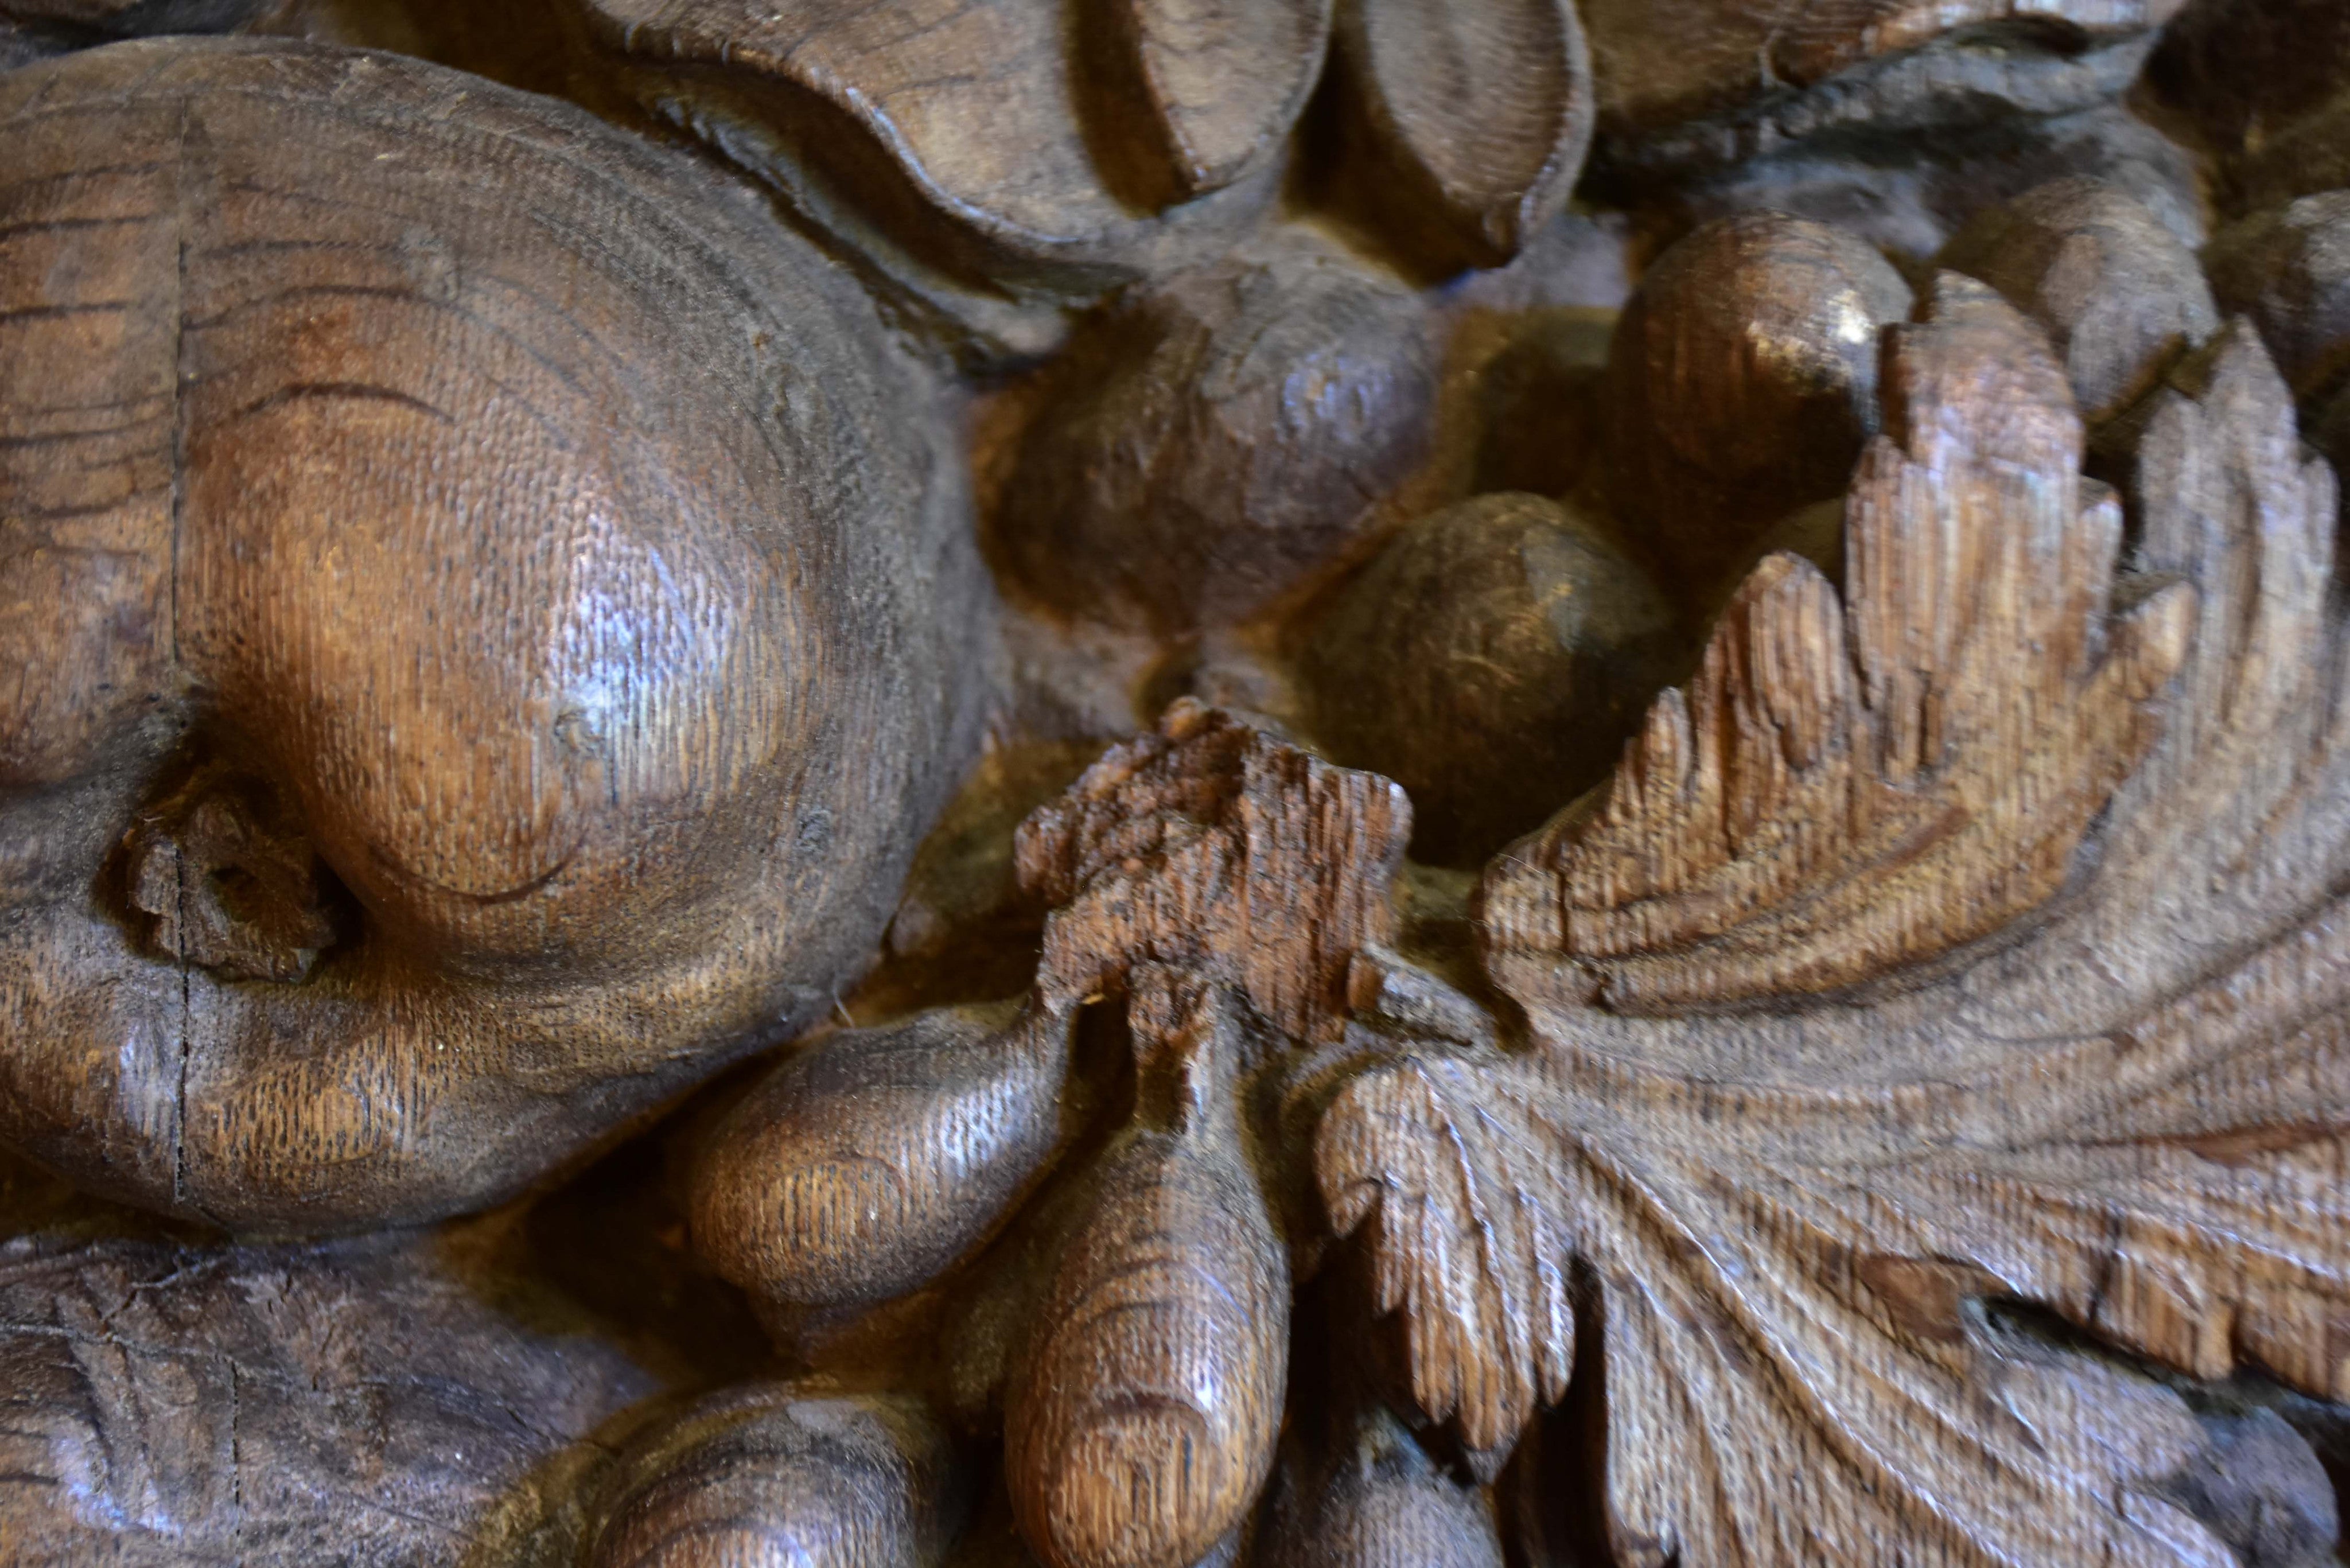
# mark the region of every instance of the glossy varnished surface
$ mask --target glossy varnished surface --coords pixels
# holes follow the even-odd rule
[[[444,1212],[504,1191],[754,1039],[819,1013],[860,958],[949,767],[973,568],[951,480],[930,450],[926,394],[845,286],[738,197],[571,112],[396,58],[167,42],[94,52],[15,74],[0,90],[12,148],[1,464],[13,550],[5,635],[27,670],[0,714],[15,909],[1,971],[9,1139],[116,1194],[249,1226],[338,1227]],[[334,936],[307,978],[259,985],[174,937],[137,882],[153,810],[195,823],[202,802],[164,805],[192,771],[234,817],[247,779],[317,855]]]

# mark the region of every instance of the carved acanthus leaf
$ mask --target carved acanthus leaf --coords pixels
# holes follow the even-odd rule
[[[1574,1327],[1565,1266],[1577,1248],[1564,1210],[1548,1199],[1565,1187],[1555,1154],[1481,1104],[1483,1084],[1477,1056],[1430,1054],[1407,1057],[1349,1086],[1317,1131],[1315,1149],[1333,1226],[1342,1235],[1371,1224],[1376,1306],[1405,1314],[1414,1397],[1432,1419],[1457,1418],[1467,1442],[1480,1451],[1503,1449],[1537,1407],[1561,1397],[1573,1368]]]
[[[2087,827],[2158,732],[2151,705],[2184,656],[2193,593],[2172,584],[2107,617],[2121,509],[2078,479],[2083,435],[2061,372],[2036,331],[1981,286],[1945,275],[1924,324],[1895,328],[1885,380],[1886,431],[1864,453],[1846,504],[1847,591],[1843,598],[1801,557],[1769,557],[1732,599],[1690,687],[1659,699],[1610,783],[1490,869],[1483,888],[1489,947],[1504,984],[1562,999],[1597,996],[1624,1012],[1715,1007],[1854,986],[2002,930],[2059,890]]]
[[[1534,1051],[1428,1045],[1385,1061],[1336,1095],[1315,1137],[1316,1174],[1336,1229],[1363,1232],[1383,1306],[1407,1314],[1416,1397],[1431,1418],[1456,1412],[1472,1441],[1509,1434],[1544,1393],[1571,1344],[1556,1281],[1579,1264],[1591,1284],[1572,1304],[1597,1313],[1607,1402],[1609,1524],[1619,1561],[1890,1563],[1901,1562],[2222,1563],[2237,1546],[2174,1505],[2204,1443],[2175,1395],[2109,1361],[2056,1351],[1993,1303],[2038,1303],[2110,1344],[2205,1379],[2249,1366],[2319,1398],[2350,1395],[2350,943],[2338,893],[2350,858],[2350,745],[2338,697],[2344,639],[2333,587],[2333,480],[2294,441],[2290,395],[2249,332],[2231,327],[2165,392],[2139,439],[2140,568],[2185,579],[2189,626],[2159,742],[2109,804],[2095,873],[2029,938],[1929,984],[1769,1015],[1634,1017],[1581,1002],[1528,961],[1503,970],[1528,1007]],[[2014,491],[1986,521],[2012,525]]]
[[[2159,1386],[2001,1331],[1976,1299],[2001,1283],[1981,1268],[1888,1250],[1874,1199],[1896,1159],[1873,1139],[1813,1165],[1764,1158],[1710,1131],[1708,1097],[1692,1085],[1570,1083],[1557,1060],[1526,1064],[1487,1054],[1393,1062],[1353,1082],[1334,1105],[1316,1140],[1321,1182],[1338,1224],[1378,1215],[1373,1242],[1381,1282],[1406,1281],[1417,1391],[1430,1417],[1452,1386],[1467,1439],[1507,1438],[1572,1343],[1556,1281],[1575,1257],[1596,1276],[1607,1403],[1609,1521],[1618,1560],[1629,1563],[2116,1563],[2152,1565],[2228,1562],[2205,1528],[2160,1495],[2163,1480],[2195,1459],[2202,1439],[2183,1403]],[[1517,1216],[1483,1254],[1447,1256],[1430,1234],[1479,1235],[1482,1216],[1428,1177],[1464,1155],[1503,1181]],[[1571,1254],[1518,1241],[1571,1233]],[[1464,1363],[1422,1358],[1478,1346]]]

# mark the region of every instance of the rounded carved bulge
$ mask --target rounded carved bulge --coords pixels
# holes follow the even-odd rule
[[[524,1184],[740,1054],[827,1011],[878,936],[905,861],[955,771],[977,567],[932,389],[902,360],[852,284],[717,179],[565,107],[416,61],[281,45],[172,40],[121,45],[25,68],[0,84],[0,131],[13,171],[0,199],[0,661],[26,672],[0,700],[0,1137],[111,1197],[247,1228],[317,1230],[418,1219],[482,1205]]]

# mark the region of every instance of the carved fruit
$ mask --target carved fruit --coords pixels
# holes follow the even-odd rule
[[[846,279],[738,192],[575,110],[412,60],[250,41],[120,44],[25,68],[0,81],[0,132],[14,171],[0,213],[0,1138],[113,1197],[235,1226],[317,1230],[420,1220],[494,1200],[755,1044],[811,1023],[872,949],[907,857],[958,763],[979,576],[931,396]]]
[[[1381,503],[1418,468],[1429,451],[1436,355],[1418,300],[1340,258],[1302,248],[1188,273],[1118,307],[1074,347],[1056,399],[1026,435],[1003,505],[1000,530],[1020,580],[1055,609],[1076,616],[1136,623],[1168,632],[1246,618],[1293,595],[1362,546],[1381,518]]]
[[[1626,560],[1607,534],[1567,507],[1529,494],[1482,495],[1412,524],[1395,537],[1316,625],[1303,654],[1315,732],[1338,761],[1395,777],[1413,798],[1416,857],[1437,864],[1474,864],[1603,777],[1653,693],[1681,670],[1682,642],[1669,607],[1641,568]]]
[[[2093,425],[2116,415],[2152,388],[2178,358],[2210,337],[2219,325],[2218,311],[2195,256],[2136,199],[2100,180],[2075,178],[2053,182],[1977,214],[1942,251],[1937,265],[1976,277],[1998,290],[2045,330],[2062,360],[2080,413]]]
[[[1155,142],[1177,187],[1188,196],[1230,185],[1280,144],[1319,78],[1331,23],[1330,0],[1119,0],[1110,13],[1152,116],[1150,129],[1138,139]]]
[[[1372,1407],[1327,1453],[1290,1453],[1267,1506],[1267,1521],[1256,1560],[1264,1568],[1502,1568],[1505,1561],[1488,1495],[1461,1485],[1441,1472],[1399,1422],[1383,1408]]]
[[[2243,221],[2216,235],[2205,255],[2213,291],[2224,310],[2251,317],[2274,362],[2300,398],[2322,398],[2350,381],[2350,190],[2311,195]]]
[[[1743,562],[1752,539],[1792,511],[1842,493],[1865,441],[1875,430],[1880,329],[1908,315],[1912,295],[1890,264],[1860,239],[1823,224],[1765,212],[1738,214],[1704,225],[1673,245],[1654,264],[1619,322],[1609,363],[1610,493],[1628,529],[1637,528],[1673,575],[1700,581]]]
[[[931,1568],[942,1561],[969,1511],[969,1488],[947,1437],[919,1402],[897,1397],[827,1397],[821,1391],[772,1383],[735,1388],[701,1401],[634,1445],[610,1478],[585,1568]]]
[[[1270,1468],[1284,1395],[1290,1296],[1287,1261],[1243,1154],[1232,1101],[1243,1044],[1233,997],[1211,982],[1138,972],[1128,1014],[1140,1058],[1138,1120],[1094,1171],[1092,1207],[1066,1241],[1013,1386],[1006,1427],[1006,1471],[1024,1535],[1050,1568],[1188,1568],[1242,1521]]]
[[[723,1274],[756,1296],[785,1305],[837,1309],[868,1306],[918,1288],[983,1241],[1040,1176],[1062,1136],[1061,1095],[1068,1065],[1068,1015],[1012,1004],[926,1012],[895,1026],[837,1033],[785,1059],[718,1124],[700,1148],[691,1182],[694,1247]]]
[[[1486,872],[1482,933],[1498,979],[1641,1012],[1757,1002],[1787,991],[1825,992],[1880,977],[2009,926],[2058,891],[2091,823],[2155,738],[2155,699],[2182,659],[2192,592],[2175,584],[2116,614],[2107,606],[2122,519],[2112,493],[2078,478],[2084,435],[2058,368],[2037,330],[1980,283],[1942,274],[1925,322],[1895,329],[1887,357],[1885,425],[1856,472],[1846,507],[1845,596],[1800,556],[1773,556],[1753,571],[1723,613],[1690,685],[1659,698],[1611,780]]]
[[[1361,141],[1361,165],[1351,172],[1398,239],[1454,265],[1493,266],[1513,257],[1562,211],[1583,165],[1591,137],[1594,100],[1589,58],[1575,5],[1568,0],[1341,0],[1335,40],[1353,103],[1354,132]]]

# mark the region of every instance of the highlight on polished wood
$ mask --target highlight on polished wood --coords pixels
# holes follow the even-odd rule
[[[1770,4],[1714,0],[0,0],[0,1563],[126,1568],[2324,1568],[2350,1548],[2350,595],[2337,564],[2350,432],[2350,13],[2334,0]]]

